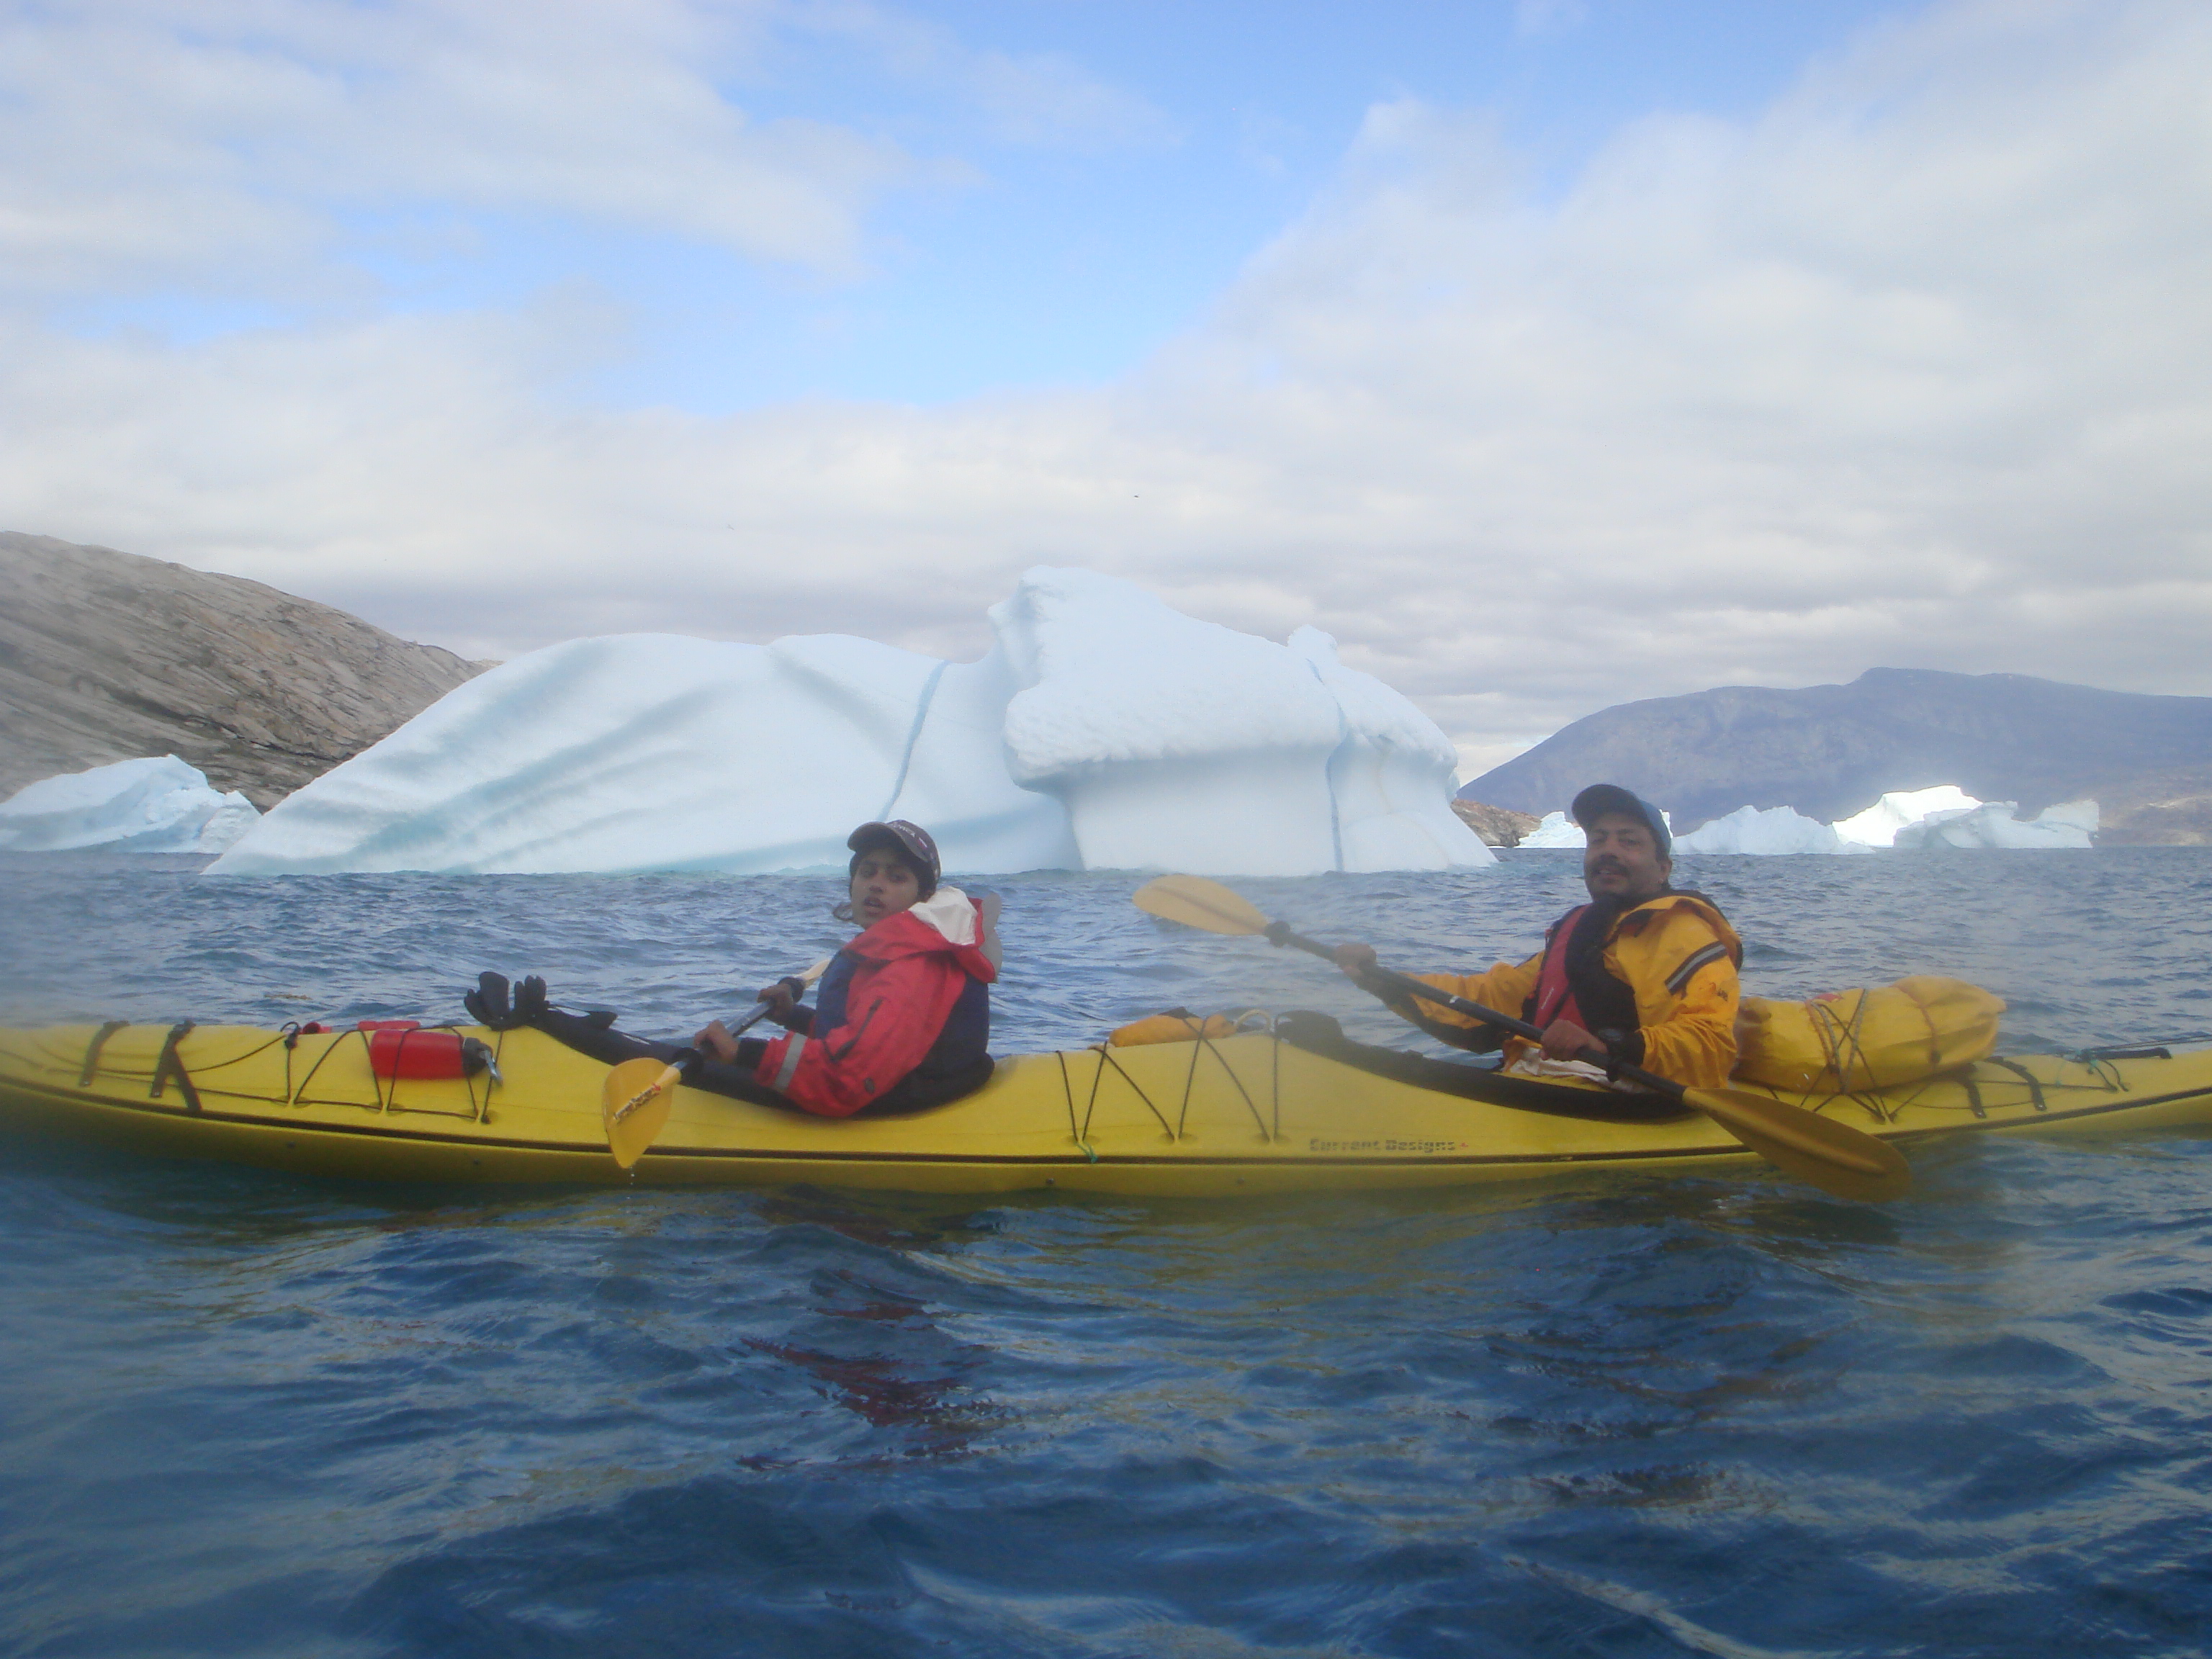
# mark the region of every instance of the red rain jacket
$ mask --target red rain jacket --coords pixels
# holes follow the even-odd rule
[[[973,903],[962,896],[956,904],[939,904],[933,899],[868,927],[839,953],[854,959],[843,1000],[842,1018],[836,1024],[769,1041],[754,1075],[811,1115],[844,1118],[860,1111],[911,1073],[934,1045],[970,980],[993,983],[997,971],[981,948],[981,923]]]

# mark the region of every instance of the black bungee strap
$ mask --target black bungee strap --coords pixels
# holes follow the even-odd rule
[[[179,1022],[168,1030],[154,1070],[149,1098],[161,1099],[167,1082],[173,1078],[185,1101],[187,1114],[199,1115],[203,1109],[198,1092],[177,1051],[180,1040],[194,1028],[194,1022],[188,1019]]]
[[[2010,1072],[2022,1079],[2028,1086],[2034,1110],[2041,1112],[2048,1110],[2042,1082],[2026,1067],[2010,1060],[1991,1055],[1984,1063]]]
[[[101,1052],[108,1041],[116,1032],[125,1028],[130,1022],[120,1020],[112,1020],[103,1024],[90,1040],[84,1056],[77,1086],[82,1088],[89,1086],[95,1077]]]

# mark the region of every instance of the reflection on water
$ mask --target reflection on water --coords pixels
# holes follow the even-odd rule
[[[2203,1458],[2212,1404],[2212,1139],[2180,1135],[2115,1146],[2009,1139],[1921,1149],[1915,1197],[1878,1212],[1758,1177],[1559,1178],[1512,1189],[1215,1202],[646,1190],[489,1193],[319,1182],[20,1142],[2,1164],[0,1647],[36,1654],[939,1653],[2185,1653],[2212,1620]],[[485,964],[537,968],[641,1029],[677,1029],[771,966],[818,954],[826,895],[804,882],[372,878],[237,884],[88,870],[34,875],[11,910],[0,994],[33,1017],[258,1019],[434,1010]],[[2203,1034],[2208,857],[2149,848],[2132,854],[1712,861],[1689,874],[1746,926],[1755,984],[1781,994],[1948,967],[2010,997],[2015,1048]],[[1012,968],[999,1006],[1002,1048],[1079,1040],[1161,1005],[1320,1006],[1372,1036],[1393,1028],[1316,964],[1260,944],[1169,933],[1131,909],[1121,877],[1006,881]],[[1249,884],[1261,905],[1322,935],[1364,934],[1410,967],[1514,953],[1573,896],[1572,860],[1529,856],[1486,875]]]

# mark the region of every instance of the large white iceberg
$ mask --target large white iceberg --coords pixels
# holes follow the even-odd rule
[[[1676,853],[1774,855],[1861,853],[1871,850],[1868,846],[1841,838],[1838,828],[1810,818],[1785,805],[1765,810],[1747,805],[1723,817],[1709,821],[1697,830],[1677,838],[1674,843]]]
[[[136,854],[213,854],[225,851],[250,830],[261,816],[242,793],[216,791],[201,771],[173,755],[127,760],[34,781],[0,805],[0,851],[44,852],[95,849]]]
[[[1954,785],[1945,784],[1920,790],[1885,793],[1873,806],[1834,824],[1833,829],[1844,840],[1868,847],[1887,848],[1894,846],[1899,830],[1919,823],[1934,814],[1969,811],[1983,803]]]
[[[849,829],[870,818],[908,817],[932,830],[950,870],[1156,868],[1248,876],[1483,866],[1495,858],[1449,810],[1456,750],[1434,724],[1382,682],[1340,665],[1328,635],[1303,628],[1284,646],[1182,616],[1134,586],[1086,571],[1037,568],[989,616],[997,642],[979,662],[958,665],[846,635],[788,637],[763,647],[648,635],[579,640],[526,655],[467,682],[382,741],[291,795],[212,868],[218,872],[775,871],[843,865]]]
[[[2085,799],[2051,806],[2030,820],[2017,819],[2015,802],[1980,803],[1968,809],[1937,812],[1898,830],[1894,844],[1899,848],[2025,849],[2043,848],[2085,849],[2092,847],[2100,817],[2097,802]]]

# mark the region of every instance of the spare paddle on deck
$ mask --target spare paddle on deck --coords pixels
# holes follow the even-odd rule
[[[620,1169],[630,1170],[665,1128],[675,1089],[683,1080],[684,1064],[694,1056],[688,1054],[674,1063],[644,1055],[613,1066],[603,1085],[602,1113],[610,1148]],[[764,1002],[729,1030],[732,1037],[744,1032],[769,1012],[773,1005]],[[830,963],[826,957],[798,975],[806,986],[817,981]]]
[[[1612,1068],[1617,1075],[1701,1111],[1776,1167],[1836,1195],[1868,1202],[1887,1201],[1910,1191],[1911,1176],[1906,1162],[1893,1146],[1841,1122],[1746,1091],[1691,1088],[1637,1066],[1620,1063]],[[1240,896],[1218,883],[1194,876],[1170,875],[1149,882],[1133,896],[1138,907],[1156,916],[1215,933],[1259,936],[1334,961],[1334,951],[1271,920]],[[1402,974],[1378,968],[1363,978],[1363,986],[1376,995],[1415,996],[1537,1042],[1543,1037],[1538,1028]]]

